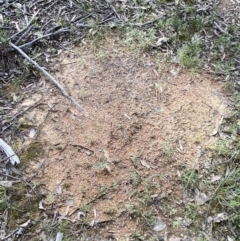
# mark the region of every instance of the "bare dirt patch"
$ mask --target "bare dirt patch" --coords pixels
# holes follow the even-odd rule
[[[119,238],[128,238],[139,231],[147,235],[154,233],[153,229],[157,218],[161,218],[171,230],[175,216],[184,216],[183,190],[181,184],[181,173],[186,168],[197,169],[208,166],[211,162],[211,157],[204,151],[216,141],[215,135],[219,124],[226,111],[223,94],[220,93],[221,85],[210,76],[206,74],[191,73],[177,66],[168,64],[163,60],[163,56],[157,56],[146,53],[137,56],[108,38],[105,43],[100,45],[98,50],[84,46],[65,51],[59,58],[54,60],[55,77],[83,107],[87,111],[89,116],[85,116],[71,105],[59,92],[47,85],[43,89],[49,90],[44,95],[46,104],[31,114],[37,123],[44,122],[36,140],[44,144],[47,155],[45,168],[40,180],[46,185],[48,192],[44,204],[56,204],[60,213],[71,219],[76,219],[76,214],[87,226],[102,225],[104,229],[99,229],[98,233]]]

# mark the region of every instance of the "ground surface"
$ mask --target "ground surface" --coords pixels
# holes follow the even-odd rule
[[[177,9],[174,1],[73,1],[5,1],[1,2],[0,59],[2,69],[0,73],[0,136],[15,149],[21,160],[21,166],[11,166],[1,151],[0,222],[0,239],[23,240],[55,240],[57,233],[62,232],[64,241],[89,240],[143,240],[190,241],[240,240],[239,184],[240,180],[239,156],[239,60],[239,0],[179,1]],[[77,109],[45,78],[38,79],[38,71],[9,46],[10,41],[23,49],[27,54],[50,72],[84,108],[87,115]],[[171,53],[171,58],[189,68],[201,68],[217,77],[201,73],[193,73],[172,63],[169,56],[157,53]],[[221,91],[223,79],[229,92],[228,99]],[[227,110],[226,105],[231,105],[232,111],[226,116]],[[113,37],[115,32],[121,40]],[[82,42],[83,46],[72,48]],[[99,44],[99,38],[105,39]]]
[[[218,126],[226,113],[226,101],[221,91],[221,84],[206,74],[191,73],[172,64],[166,64],[163,56],[151,56],[146,53],[137,55],[121,45],[113,38],[108,38],[95,49],[88,46],[77,47],[64,52],[57,58],[49,61],[55,71],[54,76],[81,105],[86,110],[88,117],[78,110],[42,77],[43,84],[38,94],[33,95],[32,99],[25,101],[26,106],[42,97],[42,105],[34,109],[29,115],[40,128],[36,141],[42,144],[45,152],[44,163],[45,167],[38,180],[45,185],[47,196],[44,201],[44,205],[55,204],[61,215],[72,220],[82,220],[89,225],[102,225],[101,233],[118,238],[127,238],[141,230],[146,236],[153,231],[155,221],[159,216],[168,227],[168,235],[192,235],[183,227],[177,230],[173,226],[174,217],[184,216],[184,194],[181,183],[181,175],[184,168],[198,169],[210,165],[211,157],[206,154],[205,150],[214,145]],[[142,230],[142,222],[146,222],[149,229]],[[32,173],[36,165],[27,171]],[[39,159],[40,164],[44,159]]]

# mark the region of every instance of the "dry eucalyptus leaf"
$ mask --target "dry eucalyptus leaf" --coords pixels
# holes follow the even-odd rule
[[[170,39],[166,37],[161,37],[163,38],[159,38],[156,43],[156,46],[161,46],[163,43],[168,41]]]
[[[2,150],[7,156],[8,158],[9,156],[12,165],[17,164],[21,163],[20,162],[19,158],[18,157],[13,150],[5,141],[0,138],[0,150]]]
[[[76,215],[77,220],[81,220],[81,217],[85,217],[86,215],[86,213],[82,211],[78,211]]]
[[[29,138],[33,138],[34,137],[36,132],[34,128],[31,128],[29,134]]]
[[[209,199],[209,198],[206,194],[201,192],[196,188],[195,191],[196,195],[195,193],[195,201],[197,205],[202,205],[206,203]]]
[[[0,186],[7,187],[11,187],[13,183],[12,181],[0,181]]]
[[[28,226],[31,222],[30,218],[28,221],[20,225],[20,227],[24,228]]]
[[[41,210],[45,210],[45,208],[43,206],[43,201],[40,201],[39,204],[39,209]]]
[[[169,241],[182,241],[182,238],[177,237],[173,236],[169,238]]]
[[[228,215],[225,213],[220,213],[216,214],[213,218],[213,222],[215,223],[218,223],[222,221],[228,220]]]
[[[211,182],[215,182],[220,180],[222,177],[223,176],[217,175],[213,175],[211,179]]]
[[[196,150],[197,149],[196,151],[197,153],[197,157],[200,158],[202,154],[202,151],[201,146],[197,146]]]
[[[144,160],[142,160],[140,161],[143,166],[149,169],[150,167],[150,165]]]
[[[164,223],[160,217],[158,217],[157,220],[156,224],[153,229],[153,231],[159,232],[165,229],[166,228],[166,224]]]
[[[227,241],[235,241],[235,239],[231,238],[233,237],[227,236]]]
[[[94,218],[89,224],[92,228],[93,227],[95,223],[95,222]]]

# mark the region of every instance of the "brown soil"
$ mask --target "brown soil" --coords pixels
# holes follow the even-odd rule
[[[46,164],[41,180],[47,187],[48,193],[45,204],[53,202],[57,203],[61,214],[71,219],[75,219],[78,210],[82,210],[86,216],[85,222],[90,225],[97,224],[105,224],[103,229],[105,234],[120,238],[127,238],[137,230],[142,230],[142,222],[147,222],[143,215],[154,217],[160,216],[170,228],[175,215],[180,215],[177,210],[183,210],[181,176],[184,168],[198,169],[210,164],[212,158],[204,152],[208,146],[212,146],[216,139],[216,131],[219,124],[226,111],[223,94],[220,93],[221,85],[210,76],[203,73],[199,74],[193,73],[174,65],[167,64],[164,60],[164,56],[157,56],[146,53],[138,55],[130,51],[111,39],[106,39],[104,44],[99,45],[97,50],[86,46],[79,47],[63,52],[59,58],[52,60],[56,72],[54,76],[81,105],[88,113],[88,117],[78,110],[52,86],[48,84],[42,88],[45,106],[35,110],[32,115],[37,125],[43,121],[37,140],[45,145],[45,152],[48,153]],[[170,213],[173,207],[176,213]],[[51,106],[55,107],[50,111]]]

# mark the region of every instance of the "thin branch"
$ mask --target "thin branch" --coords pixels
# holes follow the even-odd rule
[[[9,40],[10,40],[18,35],[27,29],[32,23],[35,19],[37,15],[39,12],[38,10],[36,13],[35,12],[33,16],[27,25],[21,30],[15,34],[10,37]]]
[[[55,78],[52,77],[45,69],[40,66],[33,60],[24,52],[18,47],[12,43],[10,42],[9,44],[28,60],[30,62],[36,66],[47,78],[55,85],[59,88],[63,95],[75,104],[80,110],[84,111],[85,115],[87,115],[87,114],[83,108],[76,102],[74,98],[69,95],[66,91]]]
[[[233,36],[219,26],[215,21],[214,24],[221,33],[228,35],[232,37]]]
[[[5,237],[2,238],[1,241],[6,240],[8,239],[16,233],[19,229],[14,229],[16,230],[12,231],[12,233],[11,233]]]
[[[131,26],[142,27],[147,25],[152,24],[157,21],[163,18],[161,17],[159,17],[155,19],[144,23],[140,23],[130,24]]]
[[[26,108],[25,110],[21,111],[13,116],[14,117],[10,118],[12,119],[7,122],[11,124],[9,124],[5,127],[3,127],[1,132],[0,133],[1,134],[5,132],[6,130],[12,126],[14,122],[13,121],[18,117],[22,115],[31,109],[37,107],[37,106],[43,104],[41,103],[43,98],[41,98],[41,99],[32,105]]]
[[[28,46],[31,45],[39,40],[44,39],[42,38],[47,38],[47,37],[56,35],[60,33],[70,32],[72,30],[66,29],[62,29],[57,31],[56,32],[47,34],[33,40],[32,41],[19,46],[19,48],[23,48]]]
[[[82,21],[91,16],[92,16],[92,13],[89,14],[84,17],[80,16],[70,21],[70,23],[72,23]]]
[[[121,20],[121,17],[120,16],[112,4],[110,4],[111,7],[114,12],[119,20]]]
[[[27,34],[32,30],[33,26],[34,25],[30,25],[26,32],[24,32],[22,36],[17,40],[15,44],[18,45]]]

